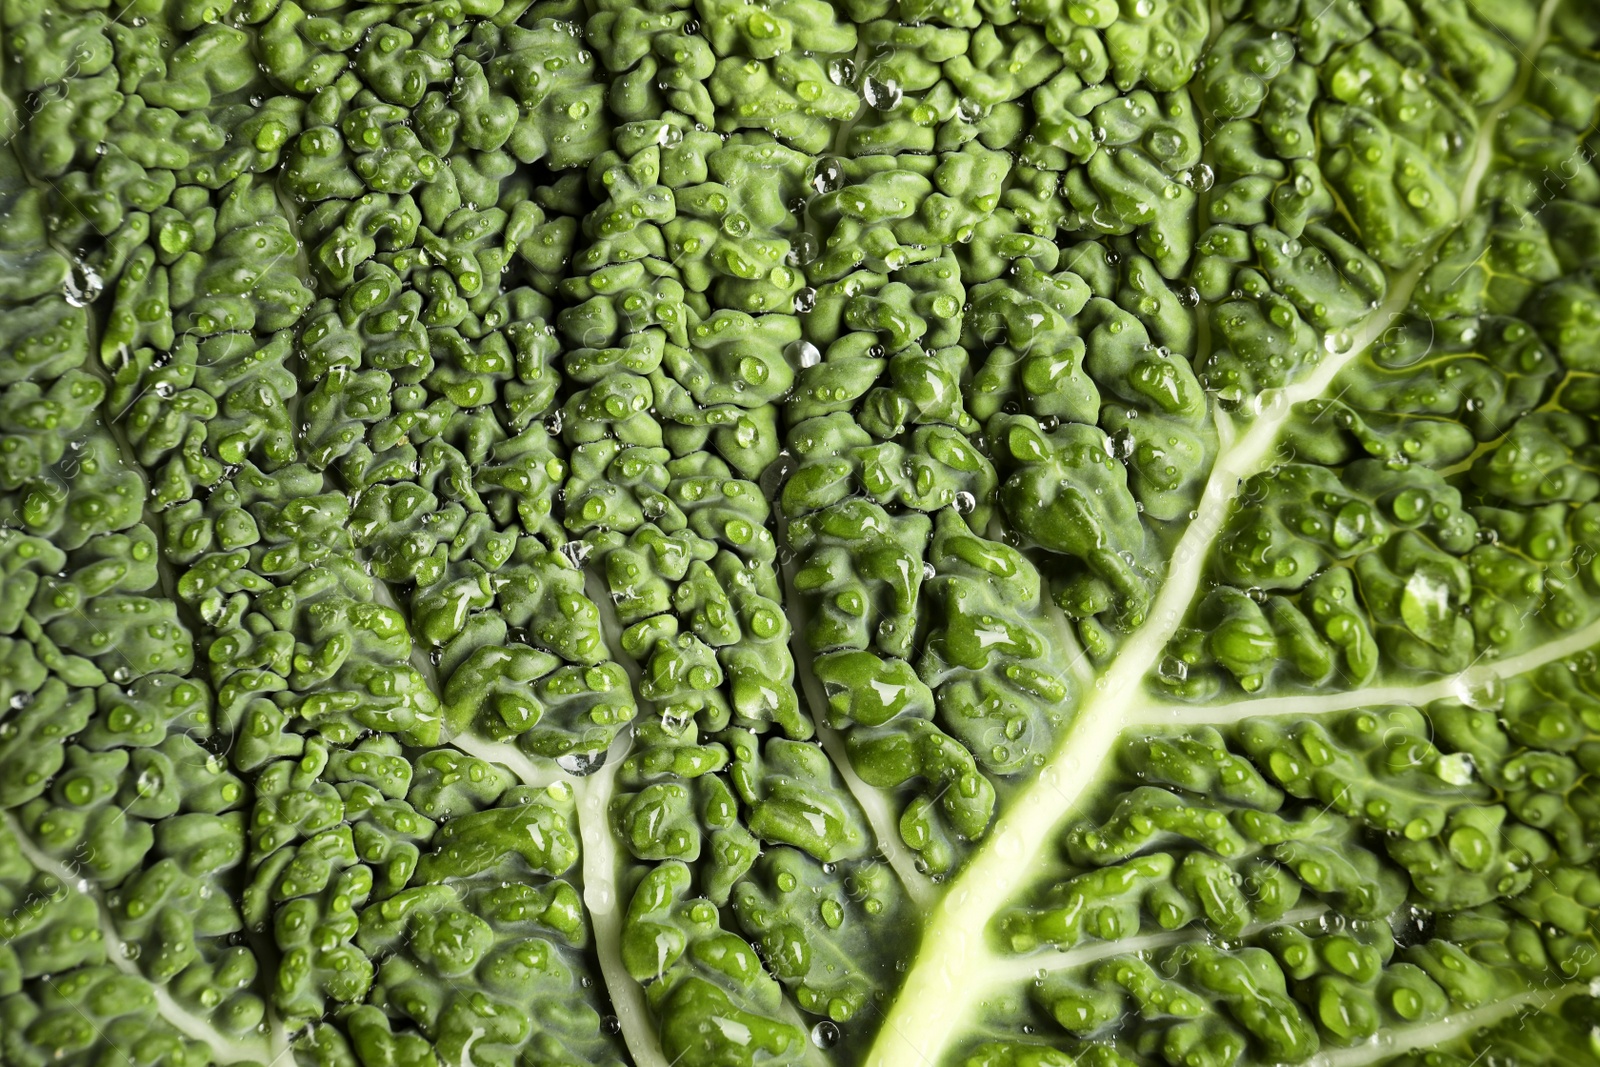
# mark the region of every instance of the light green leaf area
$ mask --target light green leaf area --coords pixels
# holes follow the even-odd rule
[[[1543,1067],[1600,1063],[1600,11],[1591,0],[630,0],[2,0],[0,44],[0,1067]]]

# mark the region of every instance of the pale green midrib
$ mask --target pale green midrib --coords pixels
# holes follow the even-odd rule
[[[924,913],[937,901],[937,889],[932,880],[917,868],[915,858],[900,836],[898,822],[891,808],[889,795],[865,783],[852,767],[843,736],[827,724],[824,710],[828,705],[814,668],[815,658],[804,635],[810,620],[808,611],[794,584],[796,560],[786,551],[780,570],[785,600],[785,611],[791,628],[790,643],[799,691],[806,705],[818,739],[848,790],[864,814],[880,851],[913,902]],[[781,509],[774,508],[775,525],[784,526]]]
[[[470,733],[457,734],[441,742],[469,755],[502,766],[524,785],[542,789],[562,782],[573,788],[580,843],[581,886],[605,995],[618,1020],[621,1036],[635,1067],[670,1067],[654,1031],[642,986],[631,977],[622,962],[620,944],[625,907],[619,898],[618,845],[609,820],[609,805],[615,790],[615,778],[632,745],[632,730],[624,727],[607,750],[604,765],[586,777],[569,772],[552,759],[531,757],[510,741],[492,741]],[[600,629],[610,658],[624,668],[637,701],[641,669],[620,647],[620,626],[611,599],[591,567],[578,568],[585,579],[585,591],[600,613]],[[400,609],[388,584],[374,576],[374,587],[391,606]],[[424,655],[430,687],[440,695],[437,675],[430,658]]]
[[[1600,621],[1596,621],[1563,637],[1504,660],[1478,661],[1466,669],[1422,685],[1377,687],[1324,694],[1312,693],[1203,706],[1146,703],[1129,715],[1129,725],[1230,725],[1249,718],[1290,714],[1318,716],[1384,705],[1407,705],[1420,708],[1434,701],[1458,697],[1475,685],[1492,680],[1503,680],[1526,674],[1600,645]]]
[[[1000,817],[986,843],[951,886],[925,936],[923,952],[914,963],[866,1067],[934,1063],[962,1019],[957,1006],[970,1003],[990,982],[997,957],[985,939],[985,929],[1000,907],[1019,890],[1059,820],[1069,812],[1105,762],[1148,673],[1153,669],[1195,594],[1203,565],[1240,484],[1264,465],[1293,405],[1321,394],[1337,372],[1387,327],[1390,304],[1404,305],[1420,270],[1413,270],[1405,284],[1354,333],[1351,347],[1341,355],[1330,355],[1303,384],[1262,394],[1261,413],[1244,436],[1231,439],[1231,423],[1218,411],[1219,438],[1223,443],[1195,516],[1174,550],[1172,570],[1151,608],[1147,622],[1130,637],[1071,724],[1062,747]],[[936,963],[946,972],[936,983],[926,975]],[[885,1041],[900,1041],[902,1049],[884,1050]]]
[[[995,969],[1002,981],[1024,982],[1046,974],[1070,970],[1109,958],[1144,953],[1195,941],[1195,924],[1189,924],[1179,929],[1144,933],[1112,941],[1086,940],[1066,949],[1045,951],[1026,956],[1011,957]],[[1317,904],[1292,909],[1277,919],[1249,924],[1236,937],[1250,937],[1277,926],[1299,923],[1320,918],[1331,910],[1327,905]]]
[[[586,777],[570,774],[553,761],[548,763],[574,787],[581,846],[582,891],[605,995],[619,1024],[620,1036],[634,1067],[672,1067],[663,1052],[643,987],[628,971],[621,956],[621,940],[626,911],[618,869],[622,852],[610,818],[610,805],[616,789],[616,777],[634,742],[633,724],[624,725],[607,751],[604,764]],[[609,659],[622,667],[636,705],[636,718],[654,709],[641,695],[643,669],[639,661],[622,647],[622,625],[616,611],[616,602],[597,568],[585,556],[573,563],[583,578],[585,595],[597,607],[599,628]],[[523,755],[529,769],[535,765]],[[478,743],[487,750],[490,743]]]
[[[1198,589],[1203,567],[1240,484],[1269,465],[1272,451],[1295,405],[1322,396],[1339,372],[1372,345],[1407,308],[1422,272],[1454,227],[1434,241],[1413,266],[1392,280],[1387,297],[1351,332],[1345,349],[1329,353],[1304,381],[1257,396],[1257,417],[1243,436],[1230,441],[1229,420],[1217,410],[1219,451],[1196,514],[1174,549],[1168,576],[1142,627],[1128,639],[1069,728],[1060,749],[998,819],[987,840],[953,882],[929,922],[921,947],[863,1067],[935,1067],[970,1010],[994,983],[1000,957],[986,939],[986,930],[998,910],[1021,890],[1059,822],[1068,815],[1100,770],[1126,723],[1128,708],[1141,700],[1142,681],[1152,672]],[[1472,163],[1464,179],[1458,216],[1464,218],[1476,209],[1477,192],[1492,155],[1492,142],[1501,118],[1521,100],[1530,72],[1525,68],[1511,93],[1482,112]],[[1557,0],[1544,0],[1538,30],[1525,53],[1535,57],[1546,43]]]
[[[14,837],[24,858],[37,870],[57,879],[68,890],[88,899],[94,904],[106,962],[121,973],[139,978],[147,984],[161,1018],[187,1037],[203,1044],[212,1051],[216,1062],[227,1064],[272,1058],[272,1043],[264,1039],[259,1043],[247,1042],[224,1034],[207,1021],[177,1003],[163,986],[142,974],[127,951],[131,945],[120,936],[110,909],[103,897],[83,876],[41,851],[10,811],[0,810],[0,825]]]
[[[607,753],[605,765],[587,777],[575,779],[582,850],[583,893],[606,995],[619,1023],[621,1037],[635,1067],[672,1067],[663,1051],[643,987],[628,971],[621,956],[621,939],[627,904],[621,900],[623,885],[618,872],[622,852],[609,815],[620,766],[632,747],[634,732],[632,723],[623,726]],[[600,630],[610,658],[624,669],[636,706],[636,718],[653,711],[653,704],[642,696],[643,666],[622,647],[623,627],[616,611],[616,602],[599,570],[585,558],[577,566],[584,580],[585,593],[599,612]]]
[[[620,1027],[620,1035],[635,1067],[668,1067],[642,986],[627,971],[621,956],[622,927],[626,912],[617,875],[619,852],[608,814],[618,769],[631,744],[631,733],[624,731],[613,746],[602,769],[576,783],[577,816],[582,844],[583,896],[606,994]]]

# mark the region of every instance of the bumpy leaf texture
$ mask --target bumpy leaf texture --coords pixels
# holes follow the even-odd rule
[[[7,1067],[1267,1067],[1600,1064],[1600,14],[1589,0],[121,0],[0,0],[0,1063]]]

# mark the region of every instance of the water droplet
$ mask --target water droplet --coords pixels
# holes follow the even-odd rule
[[[802,267],[816,259],[818,248],[818,243],[815,237],[809,233],[803,231],[796,234],[791,242],[791,246],[786,256],[786,261],[790,267]]]
[[[557,766],[576,777],[585,777],[600,769],[606,762],[607,754],[605,750],[594,752],[575,752],[564,754],[556,759]]]
[[[1503,708],[1505,700],[1505,686],[1503,680],[1492,669],[1480,665],[1468,669],[1457,676],[1454,682],[1455,696],[1461,703],[1477,711],[1497,712]]]
[[[1272,388],[1263,391],[1254,398],[1253,405],[1256,413],[1262,417],[1275,418],[1282,414],[1288,407],[1288,396],[1282,389]]]
[[[1441,756],[1436,767],[1436,773],[1442,781],[1455,786],[1466,786],[1472,782],[1475,774],[1475,764],[1470,754],[1462,753],[1453,753]]]
[[[825,194],[839,188],[842,182],[843,176],[842,168],[837,160],[830,158],[823,158],[816,163],[811,181],[812,187],[820,194]]]
[[[805,339],[791,343],[787,348],[785,354],[794,363],[803,368],[817,366],[822,360],[822,355],[817,346]]]
[[[91,267],[79,260],[73,260],[68,276],[63,283],[63,297],[68,304],[74,307],[84,307],[92,303],[102,291],[103,281]]]
[[[898,107],[902,99],[902,92],[895,79],[880,79],[868,74],[863,84],[862,91],[863,97],[870,106],[881,111],[890,111]]]
[[[560,551],[575,567],[580,569],[592,550],[592,546],[588,543],[583,541],[569,541],[561,546]]]
[[[836,1045],[841,1036],[840,1029],[836,1024],[827,1019],[816,1024],[811,1030],[810,1037],[813,1044],[820,1049],[830,1049]]]

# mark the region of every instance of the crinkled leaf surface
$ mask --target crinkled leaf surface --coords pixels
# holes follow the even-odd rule
[[[1593,0],[534,0],[2,0],[0,12],[0,1062],[5,1067],[857,1067],[1505,1067],[1600,1063],[1600,14]]]

